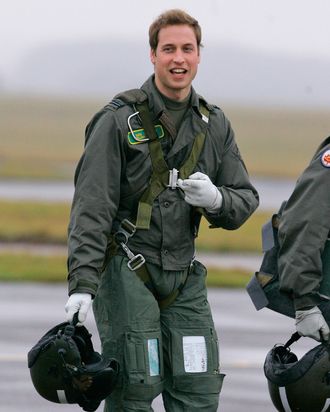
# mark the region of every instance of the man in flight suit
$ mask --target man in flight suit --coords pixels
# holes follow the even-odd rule
[[[92,119],[86,130],[86,146],[75,175],[75,191],[70,220],[68,241],[69,299],[66,306],[69,321],[77,311],[80,323],[84,322],[91,300],[102,344],[103,355],[118,359],[121,366],[121,378],[117,388],[105,402],[105,411],[151,411],[152,400],[161,393],[166,411],[216,411],[223,378],[219,368],[217,337],[207,299],[205,282],[206,268],[194,259],[194,242],[202,214],[212,226],[232,230],[242,225],[258,206],[258,194],[252,185],[236,144],[230,123],[218,107],[208,104],[191,86],[200,61],[201,30],[197,21],[181,10],[171,10],[164,13],[151,24],[149,32],[150,57],[155,73],[140,88],[121,93]]]
[[[300,335],[310,337],[318,341],[329,340],[330,330],[318,306],[324,300],[320,286],[323,278],[322,274],[323,270],[322,255],[324,251],[326,242],[329,237],[330,231],[330,139],[328,136],[319,147],[309,165],[301,175],[283,211],[280,219],[278,235],[279,239],[279,258],[280,290],[291,295],[293,299],[296,312],[296,329]]]

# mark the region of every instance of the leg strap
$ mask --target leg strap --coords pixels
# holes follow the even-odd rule
[[[172,292],[164,298],[160,298],[157,294],[153,286],[151,278],[145,263],[145,259],[141,253],[136,255],[128,248],[127,243],[129,238],[134,235],[136,228],[128,219],[124,219],[121,223],[118,231],[114,235],[114,239],[117,244],[125,253],[129,260],[127,265],[130,270],[135,272],[147,288],[154,296],[158,303],[160,309],[164,309],[171,305],[177,297],[181,292],[186,282],[190,269],[187,269],[183,280],[176,290]]]
[[[189,272],[189,269],[186,270],[184,278],[178,288],[176,289],[164,298],[160,298],[155,291],[153,287],[151,278],[149,273],[145,264],[144,264],[134,271],[141,280],[142,280],[144,284],[148,289],[154,296],[158,303],[160,310],[164,310],[165,309],[172,304],[183,289],[187,280]]]

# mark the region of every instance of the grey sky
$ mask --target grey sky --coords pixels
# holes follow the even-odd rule
[[[1,52],[0,71],[5,72],[12,69],[33,47],[59,41],[70,41],[82,39],[114,38],[120,36],[147,41],[147,33],[149,25],[154,18],[164,10],[175,7],[182,8],[196,17],[202,25],[204,44],[215,41],[230,41],[250,48],[271,51],[283,51],[290,54],[311,55],[330,58],[330,1],[326,0],[177,0],[121,0],[117,1],[105,0],[58,0],[54,1],[44,0],[6,0],[1,2],[0,25],[0,48]]]

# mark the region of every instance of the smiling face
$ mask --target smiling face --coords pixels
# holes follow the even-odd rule
[[[195,34],[192,28],[185,24],[180,25],[172,25],[164,27],[159,31],[158,38],[158,44],[156,50],[151,50],[150,56],[152,64],[154,64],[155,78],[156,85],[159,91],[167,97],[178,101],[183,100],[189,95],[192,81],[195,78],[200,60],[199,50]]]

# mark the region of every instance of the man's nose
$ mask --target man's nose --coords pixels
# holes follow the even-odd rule
[[[174,58],[174,62],[178,63],[182,63],[184,62],[184,58],[183,54],[181,50],[177,50],[175,53]]]

